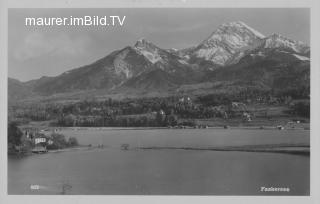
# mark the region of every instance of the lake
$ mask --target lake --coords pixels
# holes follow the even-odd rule
[[[101,195],[310,195],[310,158],[307,156],[277,153],[193,150],[172,149],[166,150],[147,150],[137,149],[141,147],[195,147],[199,148],[233,146],[252,145],[279,144],[309,145],[310,131],[306,130],[280,130],[267,129],[263,130],[253,129],[151,129],[141,130],[119,129],[83,129],[75,130],[67,127],[60,132],[68,137],[72,136],[77,138],[80,144],[86,145],[91,144],[95,146],[102,143],[105,148],[74,150],[15,158],[9,157],[8,162],[8,194],[64,194]],[[290,192],[261,192],[260,187],[290,188]],[[122,144],[129,144],[129,150],[125,151],[120,149]]]

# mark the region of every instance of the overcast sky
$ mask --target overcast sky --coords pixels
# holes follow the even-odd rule
[[[9,9],[8,48],[9,77],[15,78],[24,81],[38,78],[42,76],[55,76],[65,71],[91,63],[107,55],[111,52],[129,45],[134,45],[139,38],[143,37],[162,48],[184,48],[196,45],[209,36],[221,23],[236,21],[242,21],[267,36],[273,33],[278,33],[295,40],[303,41],[309,44],[310,38],[310,22],[309,9],[211,9],[166,9],[157,9]],[[56,17],[83,16],[85,15],[108,16],[112,15],[127,16],[123,27],[110,27],[71,27],[65,26],[43,27],[28,27],[24,25],[24,17]]]

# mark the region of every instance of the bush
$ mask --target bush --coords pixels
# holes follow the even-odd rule
[[[79,145],[77,139],[74,137],[70,137],[67,141],[64,135],[60,134],[52,134],[51,137],[51,141],[52,139],[53,143],[49,145],[47,145],[47,149],[52,149],[50,150],[57,149],[62,149],[68,147],[78,146]]]
[[[70,147],[74,146],[78,146],[79,145],[77,139],[74,137],[70,137],[68,140],[68,146],[72,146]]]
[[[60,134],[52,134],[51,136],[53,143],[53,144],[47,146],[48,149],[60,149],[64,148],[68,146],[68,144],[66,140],[64,135]]]
[[[309,118],[310,116],[310,102],[298,102],[293,105],[291,109],[292,113],[300,116]]]
[[[16,123],[12,122],[8,124],[8,144],[16,145],[20,145],[21,143],[21,138],[23,134],[19,128],[18,128]]]

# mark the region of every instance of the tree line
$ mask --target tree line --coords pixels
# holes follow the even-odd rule
[[[39,121],[53,120],[57,126],[120,126],[124,127],[137,126],[174,126],[178,124],[179,119],[191,119],[222,118],[235,115],[232,105],[233,101],[241,102],[247,104],[253,103],[254,104],[258,103],[268,105],[288,105],[293,99],[309,99],[309,88],[300,88],[302,89],[283,90],[279,91],[272,90],[248,89],[234,93],[218,93],[189,98],[188,96],[179,96],[144,98],[139,98],[116,100],[110,98],[106,100],[87,100],[70,103],[56,103],[34,104],[27,105],[23,104],[9,107],[9,115],[13,118],[18,118],[26,120]],[[309,104],[301,104],[298,106],[294,106],[290,113],[308,117],[308,108]]]

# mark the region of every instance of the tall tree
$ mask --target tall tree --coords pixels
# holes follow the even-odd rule
[[[16,123],[12,122],[8,124],[8,144],[19,145],[21,144],[21,138],[23,134],[19,128],[18,128]]]

